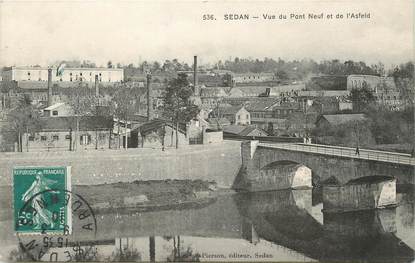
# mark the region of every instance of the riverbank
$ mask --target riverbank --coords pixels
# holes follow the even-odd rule
[[[94,210],[99,213],[117,212],[122,213],[128,213],[129,211],[142,212],[155,211],[169,209],[180,209],[199,208],[213,203],[218,195],[233,193],[232,190],[218,188],[216,182],[199,180],[151,180],[149,181],[134,181],[130,183],[117,183],[97,185],[78,185],[73,187],[73,191],[86,199]]]
[[[223,188],[219,188],[215,181],[197,180],[159,180],[139,181],[137,180],[129,183],[121,182],[108,184],[92,185],[76,185],[72,186],[72,192],[84,198],[96,213],[114,213],[145,212],[167,210],[171,209],[178,210],[182,209],[201,208],[214,203],[218,197],[226,195],[235,194],[234,190]],[[12,211],[9,207],[13,207],[12,200],[12,188],[8,186],[0,186],[0,210],[4,212],[0,214],[0,220],[7,220],[12,218]]]

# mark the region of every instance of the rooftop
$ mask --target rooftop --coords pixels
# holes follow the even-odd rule
[[[253,131],[257,129],[260,129],[253,125],[248,126],[238,125],[231,125],[223,127],[223,132],[233,134],[242,136],[246,136]]]
[[[56,109],[66,104],[64,103],[57,103],[55,104],[50,106],[44,109],[45,110],[51,111]]]
[[[44,117],[40,118],[40,126],[42,131],[60,131],[73,129],[71,130],[76,130],[76,116],[66,116],[64,117]],[[113,121],[112,117],[96,116],[81,116],[79,123],[79,130],[82,131],[105,130],[113,128]]]
[[[330,124],[335,125],[343,124],[352,121],[360,121],[362,122],[367,120],[366,116],[363,114],[335,114],[331,115],[322,115],[319,119],[323,118],[327,120]]]

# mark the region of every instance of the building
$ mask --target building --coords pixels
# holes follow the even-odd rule
[[[107,82],[111,83],[124,81],[124,73],[123,69],[113,68],[64,68],[63,72],[61,76],[57,76],[57,68],[52,68],[52,82],[88,82],[93,83],[95,80],[95,76],[98,76],[98,82]],[[48,78],[48,68],[42,67],[12,67],[2,72],[3,80],[10,81],[34,81],[47,82]]]
[[[278,79],[275,75],[274,73],[234,73],[232,77],[233,77],[233,81],[236,85],[241,84],[251,83],[268,82],[277,81]]]
[[[350,122],[365,122],[367,121],[367,117],[363,114],[334,114],[330,115],[326,114],[328,115],[322,115],[317,118],[316,125],[317,128],[325,129],[330,128],[334,126],[341,125]]]
[[[374,91],[380,84],[381,80],[382,79],[378,76],[372,75],[349,75],[347,78],[347,90],[355,89],[359,89],[365,87],[366,87]]]
[[[46,117],[56,117],[73,116],[73,109],[68,105],[64,103],[57,103],[48,107],[43,110],[43,116]]]
[[[201,106],[205,108],[211,109],[215,108],[220,101],[224,98],[228,97],[229,92],[230,88],[228,87],[201,87],[200,92]]]
[[[229,93],[229,97],[235,98],[242,97],[268,97],[283,96],[287,97],[292,96],[296,96],[299,91],[305,90],[305,84],[294,84],[292,85],[268,86],[261,86],[255,85],[257,86],[236,87],[232,88]]]
[[[250,125],[251,123],[250,113],[244,108],[246,107],[239,105],[241,106],[231,106],[219,107],[218,112],[219,116],[223,117],[227,119],[228,119],[231,124],[242,125]],[[215,114],[217,113],[214,110]]]
[[[230,126],[225,126],[223,129],[223,133],[225,137],[230,136],[236,136],[234,135],[241,136],[267,136],[268,134],[263,130],[259,128],[254,125],[247,126],[237,125],[228,125]]]
[[[271,124],[274,130],[282,130],[286,129],[286,121],[293,113],[301,111],[300,110],[297,103],[285,103],[278,100],[273,101],[268,101],[252,103],[246,106],[248,111],[250,112],[251,120],[251,124],[255,124],[258,128],[267,129]]]
[[[79,150],[85,150],[109,148],[111,137],[111,131],[113,126],[113,122],[112,118],[100,116],[85,116],[79,117],[79,132],[77,135],[77,117],[73,116],[59,117],[42,117],[40,120],[40,130],[35,132],[24,133],[22,140],[23,151],[56,151]]]
[[[172,147],[176,147],[176,130],[171,123],[165,121],[160,119],[154,119],[143,124],[139,127],[131,131],[132,140],[134,140],[134,137],[137,136],[138,147],[145,148],[153,148]],[[188,145],[189,141],[186,135],[186,130],[179,125],[179,130],[177,135],[179,139],[178,141],[178,145]]]

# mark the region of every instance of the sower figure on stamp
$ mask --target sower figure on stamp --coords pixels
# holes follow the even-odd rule
[[[49,225],[53,227],[52,212],[41,206],[42,202],[42,197],[38,194],[47,190],[52,190],[47,186],[56,183],[56,181],[52,180],[42,177],[42,173],[39,172],[36,177],[32,184],[29,188],[24,194],[22,199],[25,203],[31,200],[31,206],[35,209],[36,213],[34,213],[33,217],[34,229],[41,229],[43,225]]]

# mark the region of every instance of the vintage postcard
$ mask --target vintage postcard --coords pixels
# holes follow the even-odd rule
[[[307,0],[246,1],[148,0],[0,0],[0,262],[64,261],[95,262],[185,262],[192,261],[233,262],[415,262],[415,170],[414,0]]]

